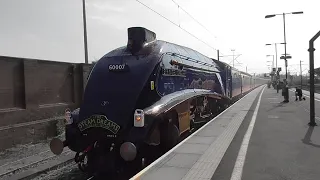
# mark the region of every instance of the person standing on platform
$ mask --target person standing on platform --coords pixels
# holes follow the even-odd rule
[[[283,80],[284,84],[283,82],[282,92],[282,96],[284,96],[284,101],[282,102],[287,103],[289,102],[289,95],[288,88],[288,84],[286,79]]]
[[[296,87],[295,96],[296,97],[295,101],[297,101],[298,99],[299,96],[299,100],[300,102],[302,99],[302,90],[300,88]]]
[[[271,86],[271,81],[270,82],[269,80],[267,85],[269,89]]]

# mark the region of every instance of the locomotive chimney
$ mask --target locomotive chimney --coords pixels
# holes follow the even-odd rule
[[[134,54],[140,51],[144,46],[153,41],[156,40],[156,34],[153,32],[145,28],[141,27],[130,27],[132,28],[128,28],[128,38],[127,49],[133,54]]]

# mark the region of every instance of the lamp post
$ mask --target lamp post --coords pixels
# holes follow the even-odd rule
[[[82,0],[83,12],[83,22],[84,38],[84,43],[85,59],[85,64],[88,64],[88,56],[87,41],[87,35],[86,20],[86,11],[85,4],[85,0]]]
[[[276,69],[278,68],[277,63],[277,44],[286,44],[284,43],[273,43],[271,44],[266,44],[266,46],[273,45],[275,45],[275,53],[276,67],[275,65]]]
[[[314,42],[319,36],[320,38],[320,30],[314,37],[309,40],[309,50],[308,48],[309,54],[309,64],[310,78],[309,76],[310,82],[310,116],[310,120],[309,125],[312,126],[317,126],[316,122],[315,121],[315,107],[314,90],[315,90],[314,85],[314,53],[315,49],[314,46]]]
[[[271,71],[271,80],[273,83],[274,79],[273,69],[274,67],[274,55],[266,55],[266,57],[268,57],[272,56],[273,57]],[[270,62],[272,61],[268,61],[266,62]]]
[[[302,61],[300,59],[300,79],[301,91],[302,89],[302,64],[301,63]]]
[[[287,13],[278,14],[266,15],[265,18],[271,18],[276,16],[277,15],[282,15],[283,17],[284,34],[284,41],[285,53],[284,58],[285,62],[286,78],[286,82],[288,78],[287,77],[287,51],[286,47],[287,45],[286,38],[286,34],[285,19],[285,15],[290,14],[303,14],[303,12],[301,11],[297,12],[293,12]],[[284,102],[289,102],[289,95],[288,86],[286,86],[285,91],[285,97],[284,95],[285,99]]]
[[[265,18],[271,18],[276,16],[277,15],[282,15],[283,17],[284,33],[284,40],[285,54],[284,58],[286,66],[285,65],[286,73],[286,80],[287,78],[287,62],[286,53],[287,55],[286,46],[287,46],[286,39],[286,34],[285,19],[285,15],[290,14],[303,14],[303,12],[301,11],[297,12],[293,12],[287,13],[278,14],[266,15]]]
[[[272,64],[272,68],[274,68],[274,55],[266,55],[266,57],[268,57],[272,56],[273,58]]]

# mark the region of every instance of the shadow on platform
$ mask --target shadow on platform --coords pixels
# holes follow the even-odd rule
[[[311,141],[311,137],[314,129],[315,128],[310,126],[304,137],[304,139],[302,139],[302,142],[305,144],[310,145],[314,147],[320,148],[320,145],[312,143]]]
[[[269,112],[279,107],[283,107],[284,103],[285,104],[287,103],[280,102],[279,103],[271,108],[272,109],[267,110],[267,112]]]

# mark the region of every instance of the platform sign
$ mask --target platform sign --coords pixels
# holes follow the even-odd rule
[[[286,56],[286,59],[291,59],[293,57],[291,56]],[[281,56],[280,59],[285,59],[285,56]]]

